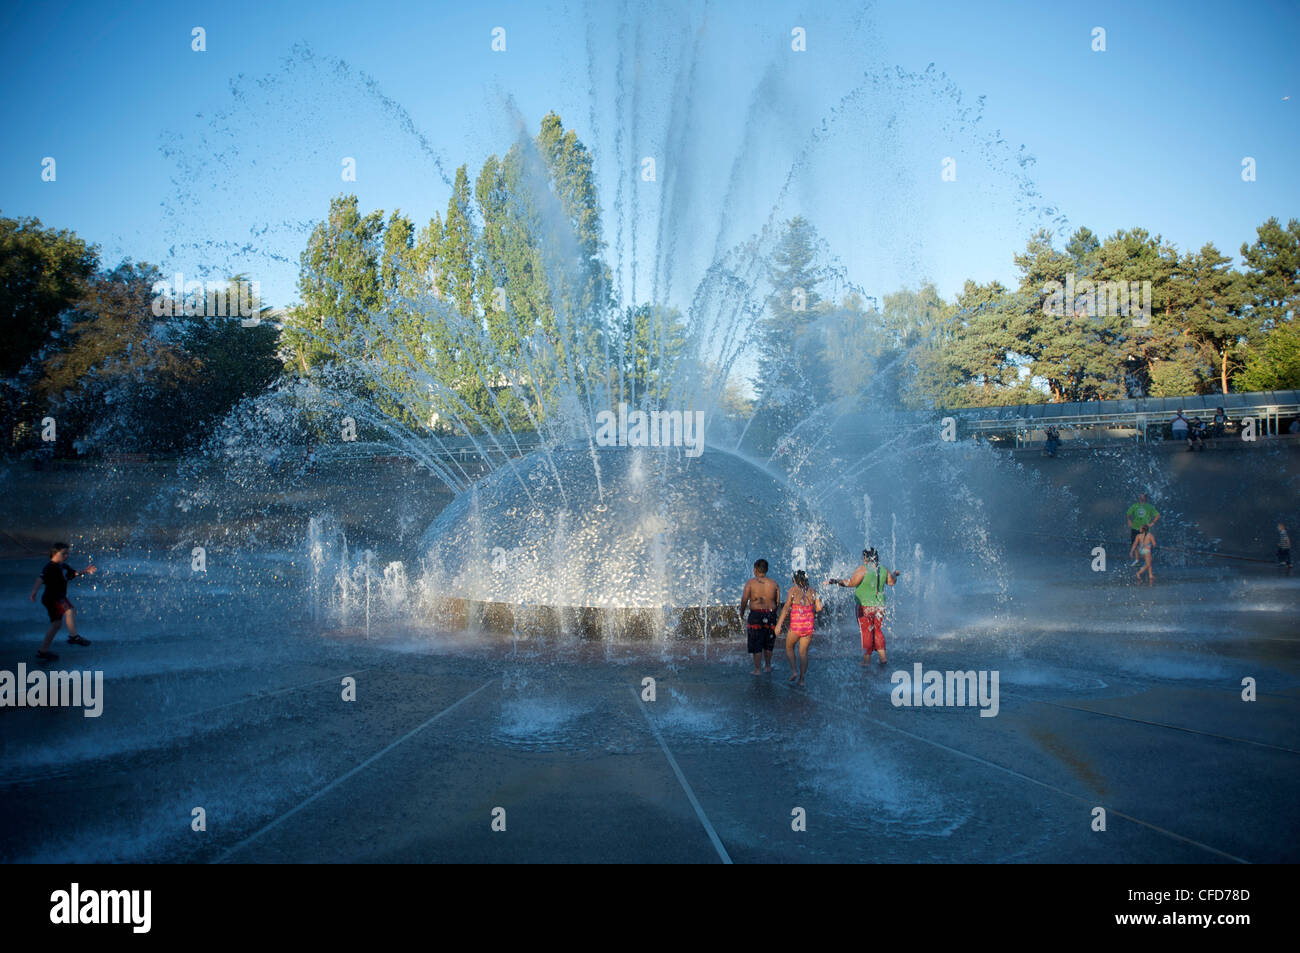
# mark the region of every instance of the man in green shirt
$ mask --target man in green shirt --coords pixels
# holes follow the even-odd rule
[[[1152,528],[1159,519],[1160,515],[1156,508],[1148,502],[1147,494],[1143,491],[1139,496],[1139,501],[1129,507],[1126,514],[1130,533],[1130,543],[1136,538],[1142,526]],[[1132,565],[1137,565],[1136,559]]]
[[[856,612],[861,632],[863,655],[862,665],[868,665],[872,651],[879,652],[881,666],[886,665],[886,648],[883,633],[883,622],[886,599],[886,587],[894,586],[901,573],[887,570],[879,565],[878,552],[873,548],[863,550],[862,563],[849,579],[829,579],[827,583],[855,589]]]

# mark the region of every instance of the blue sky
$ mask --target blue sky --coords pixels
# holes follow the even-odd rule
[[[295,299],[296,255],[333,194],[356,190],[364,208],[401,209],[421,224],[446,205],[448,175],[509,147],[517,116],[531,129],[552,108],[593,148],[602,191],[609,255],[629,295],[684,303],[713,255],[753,234],[770,217],[807,214],[859,286],[878,295],[930,277],[950,296],[965,278],[1014,280],[1012,256],[1040,224],[1087,225],[1100,234],[1139,224],[1189,249],[1211,240],[1233,255],[1265,218],[1300,216],[1297,56],[1300,10],[1295,4],[1107,3],[610,3],[160,3],[9,5],[0,24],[7,93],[1,104],[0,212],[31,216],[99,243],[110,264],[126,255],[185,272],[248,270],[272,305]],[[659,164],[656,183],[640,181],[640,161],[649,155]],[[341,157],[357,158],[358,182],[340,180]],[[943,158],[956,158],[957,181],[940,181]],[[207,52],[190,50],[194,26],[206,29]],[[491,51],[491,30],[506,28],[506,52]],[[57,161],[57,181],[40,180],[45,156]],[[1106,29],[1106,52],[1091,50],[1093,27]],[[1241,161],[1256,159],[1257,181],[1242,182]],[[790,49],[795,26],[806,30],[807,50]]]

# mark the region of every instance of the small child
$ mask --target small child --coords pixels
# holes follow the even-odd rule
[[[70,547],[66,542],[57,542],[50,548],[50,559],[37,578],[32,589],[30,600],[36,601],[38,591],[43,584],[46,589],[40,598],[49,615],[50,623],[37,656],[39,660],[45,662],[57,660],[58,655],[48,650],[61,625],[66,622],[69,633],[68,643],[87,647],[91,643],[76,632],[76,610],[67,598],[67,581],[80,575],[94,575],[98,569],[92,564],[81,574],[65,564]]]
[[[1291,560],[1290,551],[1291,545],[1285,524],[1279,522],[1277,525],[1278,534],[1277,553],[1277,557],[1279,565],[1284,568],[1285,574],[1289,575],[1291,571]]]
[[[792,672],[789,681],[797,681],[800,686],[804,686],[808,663],[807,655],[809,642],[815,628],[815,614],[822,611],[823,605],[818,595],[811,588],[805,570],[797,570],[793,576],[793,583],[775,626],[775,637],[779,639],[782,629],[789,617],[789,633],[786,643],[787,658]],[[799,649],[799,664],[796,666],[795,651],[796,643]]]
[[[1149,525],[1143,523],[1132,543],[1130,555],[1140,557],[1145,563],[1137,570],[1136,579],[1140,582],[1142,574],[1146,573],[1148,577],[1148,585],[1153,585],[1153,571],[1152,566],[1153,550],[1156,545],[1155,537],[1150,531]]]

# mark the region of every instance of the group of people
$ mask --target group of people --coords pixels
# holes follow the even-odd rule
[[[1160,513],[1148,500],[1147,494],[1143,491],[1139,496],[1139,500],[1128,508],[1126,515],[1131,538],[1130,557],[1133,566],[1138,567],[1136,577],[1139,583],[1145,573],[1149,585],[1153,584],[1152,560],[1156,542],[1152,529],[1160,518]],[[1284,523],[1280,522],[1276,524],[1277,534],[1277,563],[1287,576],[1292,570],[1289,533]]]
[[[1160,518],[1160,514],[1154,505],[1148,502],[1147,492],[1141,492],[1138,501],[1130,506],[1126,513],[1131,540],[1130,555],[1132,565],[1139,567],[1136,576],[1139,583],[1145,571],[1149,585],[1153,585],[1152,559],[1156,541],[1151,530]]]
[[[1180,408],[1171,422],[1171,431],[1173,438],[1187,440],[1188,450],[1205,449],[1206,438],[1223,436],[1228,419],[1223,407],[1217,407],[1214,415],[1209,423],[1196,416],[1188,420]]]
[[[740,617],[746,621],[748,634],[747,647],[753,658],[753,676],[772,672],[772,654],[783,629],[788,625],[785,649],[791,672],[789,680],[803,686],[808,666],[808,647],[814,633],[816,614],[823,610],[823,603],[811,585],[804,570],[794,571],[791,585],[783,604],[779,585],[767,575],[769,566],[765,558],[754,562],[754,575],[744,586],[740,603]],[[881,566],[878,552],[873,548],[863,549],[861,564],[849,578],[826,580],[826,584],[853,589],[863,653],[861,665],[868,667],[872,653],[878,653],[880,666],[886,665],[886,648],[883,629],[887,588],[895,585],[901,573]]]
[[[803,569],[795,572],[783,603],[779,585],[767,575],[769,566],[765,558],[754,562],[753,576],[744,586],[739,608],[748,630],[747,648],[753,659],[753,676],[771,672],[776,641],[787,628],[785,648],[791,672],[789,680],[803,686],[808,666],[808,648],[815,629],[816,615],[825,608]],[[881,566],[876,548],[863,549],[861,564],[849,578],[826,580],[826,584],[852,589],[861,636],[862,666],[869,666],[871,654],[878,654],[881,667],[887,663],[884,624],[887,588],[894,586],[902,573]],[[41,599],[50,621],[37,656],[44,663],[59,658],[49,649],[56,634],[66,624],[69,644],[84,646],[91,644],[77,632],[75,608],[67,597],[68,582],[77,577],[94,575],[98,569],[93,565],[78,573],[66,563],[70,549],[68,543],[58,542],[51,547],[49,560],[34,583],[30,599],[36,602],[38,590],[45,586]],[[1149,585],[1153,585],[1153,553],[1157,543],[1152,529],[1162,516],[1143,491],[1126,512],[1131,542],[1130,555],[1139,583],[1145,573]],[[1290,540],[1285,523],[1278,522],[1277,562],[1288,576],[1291,571]]]

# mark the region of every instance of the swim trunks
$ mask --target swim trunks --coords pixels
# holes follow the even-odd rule
[[[885,641],[883,633],[884,606],[871,606],[865,607],[858,605],[857,610],[857,616],[860,629],[863,653],[867,655],[874,651],[885,654]]]
[[[775,610],[761,611],[750,609],[748,617],[748,650],[750,654],[757,654],[763,651],[772,651],[775,646],[775,636],[774,629],[778,616]]]
[[[43,597],[42,602],[46,609],[49,616],[49,621],[54,622],[60,620],[65,613],[74,607],[67,598],[61,598],[56,600],[46,601]]]

